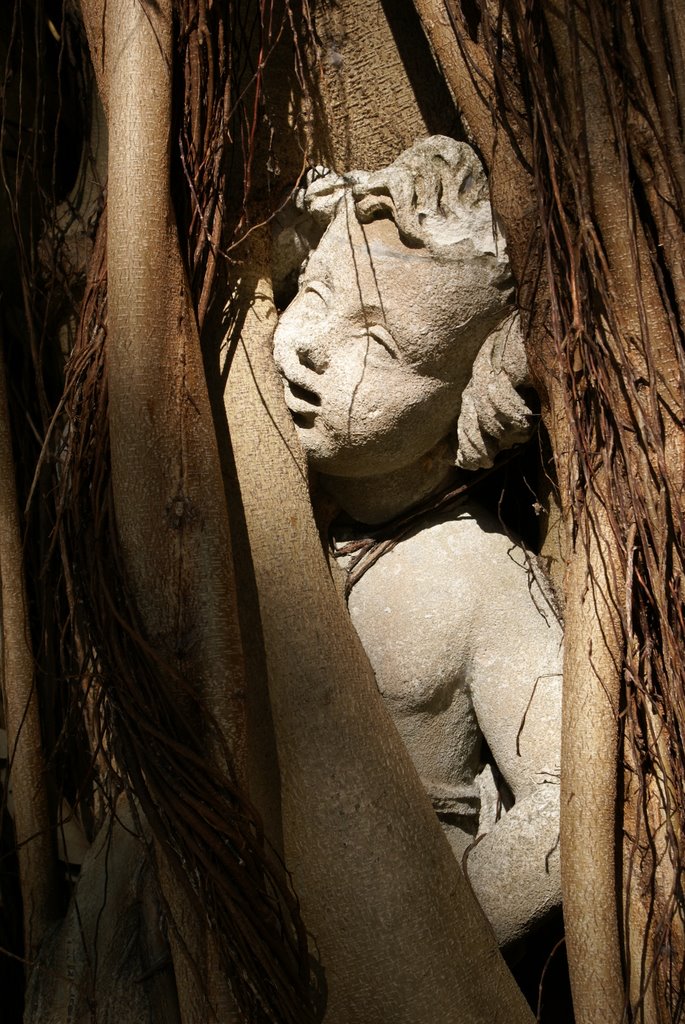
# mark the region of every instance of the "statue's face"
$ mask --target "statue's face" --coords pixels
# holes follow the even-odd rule
[[[424,249],[410,249],[402,243],[394,223],[386,219],[359,225],[350,199],[342,201],[334,218],[307,265],[296,297],[281,317],[274,339],[275,360],[284,379],[286,402],[312,467],[332,476],[362,477],[406,467],[430,450],[453,429],[475,355],[502,312],[509,294],[507,270],[492,255],[476,252],[470,240],[465,241],[456,258],[441,260]]]

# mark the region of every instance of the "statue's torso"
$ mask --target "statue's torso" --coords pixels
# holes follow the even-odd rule
[[[550,648],[558,647],[554,661],[559,662],[559,626],[546,623],[540,615],[522,555],[494,522],[474,506],[462,506],[451,514],[430,518],[371,566],[353,588],[349,601],[350,615],[372,665],[380,691],[457,853],[461,852],[479,831],[490,827],[494,795],[492,774],[483,768],[483,737],[494,751],[513,746],[511,718],[522,705],[517,693],[524,687],[527,701],[535,684],[536,668],[526,674],[528,659],[535,666],[541,645],[548,664]],[[487,725],[480,723],[477,708],[485,703]],[[511,651],[512,673],[507,671]]]

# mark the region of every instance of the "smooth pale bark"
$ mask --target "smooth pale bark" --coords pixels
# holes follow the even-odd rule
[[[4,356],[0,344],[0,678],[10,771],[9,782],[12,791],[13,817],[23,907],[25,956],[30,959],[34,956],[43,938],[56,919],[57,909],[55,892],[56,872],[46,788],[45,760],[41,740],[40,713],[35,677],[18,512],[8,405]]]
[[[118,530],[127,573],[149,640],[193,681],[230,745],[238,775],[245,775],[244,682],[227,516],[220,466],[194,315],[180,254],[169,180],[171,129],[171,1],[147,8],[135,0],[109,0],[106,10],[106,60],[109,124],[107,273],[108,277],[108,323],[107,360],[113,488]]]
[[[170,191],[172,3],[166,0],[152,7],[133,0],[110,0],[105,7],[99,1],[82,4],[109,127],[107,268],[108,274],[108,323],[107,358],[112,477],[118,536],[125,569],[148,640],[173,668],[192,682],[202,706],[217,724],[239,780],[246,785],[246,748],[244,675],[226,505],[194,314],[182,264]],[[160,880],[173,920],[170,936],[183,1022],[187,1024],[232,1016],[233,1008],[204,919],[187,901],[161,852]],[[208,747],[221,765],[222,749],[208,729]],[[196,722],[201,733],[208,723]]]
[[[276,317],[269,280],[263,273],[264,253],[254,250],[241,283],[240,304],[249,311],[232,361],[226,391],[226,406],[257,581],[280,771],[285,857],[325,974],[327,1024],[435,1024],[533,1020],[531,1014],[499,954],[493,934],[458,867],[406,751],[381,702],[370,667],[327,566],[311,510],[303,461],[270,352]]]
[[[561,839],[561,862],[564,917],[576,1022],[618,1024],[623,1021],[624,990],[621,973],[619,924],[617,913],[616,859],[620,851],[615,830],[618,772],[619,673],[622,657],[621,619],[614,602],[614,580],[607,581],[607,569],[612,564],[611,535],[604,519],[601,537],[586,521],[571,557],[566,584],[564,687],[562,710]]]

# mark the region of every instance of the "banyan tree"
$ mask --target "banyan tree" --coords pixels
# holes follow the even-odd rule
[[[1,714],[0,950],[4,1021],[121,1021],[469,1024],[540,1019],[661,1024],[685,1019],[685,918],[682,857],[685,828],[684,400],[685,280],[685,12],[676,0],[223,0],[7,0],[0,12],[2,193],[0,200],[0,659]],[[349,617],[327,534],[336,510],[307,467],[272,356],[273,329],[296,284],[275,240],[304,181],[388,167],[415,142],[434,135],[470,144],[485,170],[495,238],[506,244],[527,361],[526,399],[535,410],[534,436],[478,483],[534,556],[564,630],[559,849],[564,932],[573,1010],[548,989],[561,953],[561,923],[503,955],[432,810],[413,764],[379,696],[371,665]]]

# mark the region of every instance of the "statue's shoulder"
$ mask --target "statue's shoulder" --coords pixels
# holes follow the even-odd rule
[[[524,604],[536,603],[531,594],[531,555],[514,539],[506,533],[496,517],[475,503],[465,502],[450,509],[428,514],[412,525],[411,529],[399,536],[391,549],[380,556],[354,584],[349,608],[363,615],[362,608],[403,606],[409,615],[437,605],[449,610],[449,618],[453,626],[466,627],[476,619],[482,624],[503,613],[511,601]]]
[[[496,522],[475,504],[464,503],[454,508],[426,515],[397,536],[392,547],[374,561],[354,585],[350,602],[350,608],[381,603],[385,607],[399,602],[408,607],[422,608],[448,600],[451,614],[467,614],[482,591],[484,583],[490,586],[498,564],[501,568],[511,544],[500,530],[496,530]]]
[[[421,520],[399,541],[394,550],[398,559],[404,562],[423,560],[427,563],[440,563],[462,577],[475,569],[508,560],[511,549],[516,546],[495,517],[475,502],[463,502],[449,509],[428,514]]]
[[[353,585],[348,601],[350,614],[375,671],[382,692],[389,692],[396,678],[435,682],[473,676],[473,665],[486,666],[479,674],[485,679],[493,658],[510,659],[521,646],[531,645],[536,637],[545,656],[559,643],[558,631],[542,593],[538,593],[528,565],[531,556],[506,535],[497,520],[475,504],[462,504],[452,509],[426,515],[369,566]]]
[[[436,689],[446,687],[451,692],[456,680],[463,679],[471,650],[471,641],[478,612],[478,587],[474,579],[474,569],[478,559],[466,560],[464,553],[472,542],[478,545],[479,524],[464,508],[457,513],[428,516],[417,522],[376,560],[372,560],[352,588],[348,601],[350,615],[375,672],[379,688],[386,697],[416,706],[435,698]]]

